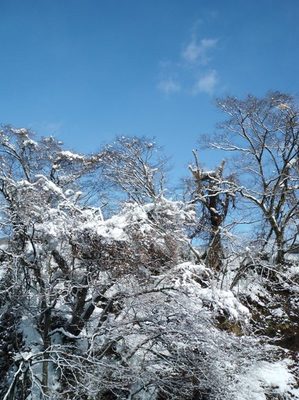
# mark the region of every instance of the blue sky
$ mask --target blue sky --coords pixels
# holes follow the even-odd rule
[[[1,122],[31,128],[41,135],[53,134],[63,140],[66,146],[77,151],[92,151],[119,135],[154,136],[170,157],[178,175],[183,175],[200,133],[213,133],[216,123],[223,119],[214,106],[215,97],[230,95],[240,96],[248,94],[262,95],[270,89],[286,91],[298,96],[299,34],[299,0],[250,0],[93,0],[0,0],[0,88]],[[205,164],[211,165],[215,158],[207,154],[200,156]]]

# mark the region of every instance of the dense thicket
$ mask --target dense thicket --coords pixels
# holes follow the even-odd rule
[[[145,138],[119,138],[95,154],[85,155],[68,151],[53,137],[35,139],[30,131],[6,126],[0,130],[0,194],[1,198],[0,295],[1,324],[0,331],[0,398],[6,400],[68,399],[203,400],[255,400],[299,398],[298,379],[298,313],[299,265],[298,261],[299,165],[298,148],[299,112],[293,97],[280,93],[271,93],[261,100],[251,96],[243,100],[228,98],[218,102],[229,118],[221,127],[219,135],[208,139],[212,147],[236,153],[239,157],[229,158],[214,170],[206,171],[200,165],[196,153],[183,189],[174,196],[165,190],[165,161],[155,143]]]

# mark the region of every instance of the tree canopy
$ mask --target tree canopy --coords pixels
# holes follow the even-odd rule
[[[235,400],[298,399],[298,286],[299,282],[298,229],[299,160],[298,155],[298,109],[294,97],[279,93],[271,93],[261,99],[251,96],[243,100],[227,98],[218,102],[228,118],[217,135],[208,139],[211,147],[238,154],[208,172],[200,165],[197,155],[185,174],[187,185],[176,195],[166,188],[166,159],[152,139],[120,137],[94,154],[80,154],[65,149],[62,143],[52,137],[36,138],[30,130],[5,126],[0,129],[0,233],[0,319],[0,397],[5,400],[75,399],[194,400]],[[250,227],[245,230],[239,228],[246,223]]]

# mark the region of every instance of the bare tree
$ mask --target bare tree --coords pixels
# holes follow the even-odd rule
[[[130,137],[118,137],[114,143],[106,146],[101,153],[102,165],[101,163],[100,173],[130,200],[135,201],[141,204],[147,201],[156,201],[163,195],[165,179],[166,159],[161,155],[161,151],[157,146],[154,141],[146,138]]]
[[[238,157],[234,166],[240,183],[237,190],[245,201],[255,207],[257,213],[259,213],[266,228],[264,240],[265,245],[270,244],[273,237],[277,252],[276,260],[277,264],[285,263],[285,255],[298,239],[299,182],[298,169],[299,123],[298,119],[299,111],[294,98],[282,93],[274,92],[261,99],[250,96],[242,100],[230,97],[218,101],[218,105],[228,117],[227,121],[220,126],[221,132],[217,137],[209,141],[212,148],[236,153]]]

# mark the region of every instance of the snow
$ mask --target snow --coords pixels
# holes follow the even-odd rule
[[[31,345],[35,347],[36,345],[39,350],[39,347],[42,343],[42,339],[40,335],[35,327],[34,321],[33,321],[27,316],[23,316],[21,319],[19,326],[19,330],[21,331],[23,335],[23,339],[25,342],[25,346],[32,349]]]
[[[79,161],[83,161],[85,158],[85,157],[79,154],[71,152],[72,151],[62,151],[58,153],[58,156],[60,156],[68,159],[73,161],[75,160]]]
[[[35,141],[31,139],[27,139],[22,143],[26,146],[30,145],[28,146],[38,147],[38,143]]]
[[[56,333],[60,333],[64,335],[64,336],[69,338],[72,339],[78,339],[78,336],[74,335],[69,332],[68,332],[63,328],[56,328],[56,329],[50,332],[49,331],[49,335],[54,335]]]
[[[250,316],[250,310],[242,304],[231,290],[225,290],[217,287],[211,280],[210,272],[206,266],[198,264],[194,264],[187,262],[177,265],[172,272],[178,276],[176,283],[176,287],[180,287],[182,285],[187,288],[190,293],[195,294],[198,300],[200,299],[199,306],[208,305],[212,307],[215,312],[219,312],[222,314],[224,310],[232,320],[242,320],[247,321]],[[209,287],[206,288],[201,286],[201,284],[196,282],[197,278],[198,278],[209,283]]]
[[[284,360],[284,361],[273,363],[261,362],[256,371],[256,379],[260,381],[261,383],[273,388],[277,393],[282,394],[288,391],[291,385],[296,383],[294,378],[291,374],[288,368],[291,364],[289,360]]]
[[[99,397],[98,388],[115,384],[119,387],[127,387],[137,400],[156,399],[158,384],[163,385],[178,374],[185,388],[190,382],[184,374],[200,378],[208,388],[217,389],[221,400],[268,400],[274,395],[284,399],[299,398],[295,380],[295,365],[291,360],[293,354],[273,345],[272,353],[266,349],[267,322],[274,324],[280,318],[288,324],[288,308],[296,309],[296,282],[299,272],[298,262],[294,261],[287,271],[281,270],[276,280],[292,293],[286,305],[280,298],[274,302],[280,294],[270,292],[268,278],[256,270],[246,270],[232,290],[230,284],[240,269],[241,257],[234,255],[225,259],[225,272],[214,271],[196,259],[191,251],[187,232],[191,224],[198,222],[193,206],[161,197],[148,204],[124,203],[117,214],[104,219],[100,208],[80,205],[80,184],[56,184],[43,174],[36,174],[33,182],[9,179],[8,188],[15,195],[17,215],[26,228],[25,242],[15,254],[13,247],[0,269],[0,277],[7,271],[14,273],[12,287],[2,290],[5,307],[13,305],[17,318],[13,320],[22,336],[22,343],[13,348],[14,362],[9,366],[12,376],[20,362],[30,366],[35,383],[27,400],[40,398],[38,383],[45,354],[53,358],[49,366],[49,390],[58,391],[60,377],[55,368],[67,366],[78,370],[78,397],[83,393],[91,398]],[[50,348],[44,353],[44,341],[42,300],[51,309]],[[84,156],[68,151],[62,151],[57,154],[70,162],[83,161]],[[71,332],[70,323],[76,315],[84,324],[76,336]],[[64,262],[58,263],[52,250],[58,252]],[[25,138],[25,145],[34,145],[34,141]],[[147,392],[141,387],[151,381]],[[252,252],[247,242],[247,258]],[[264,337],[255,332],[263,331]],[[137,396],[132,393],[141,390]],[[260,326],[255,325],[260,318]]]
[[[74,194],[74,191],[71,189],[67,189],[64,194],[67,196],[70,196]]]
[[[272,315],[276,317],[280,318],[284,316],[286,316],[286,314],[283,310],[282,308],[279,308],[272,310]]]
[[[41,174],[36,174],[35,177],[38,180],[33,184],[37,185],[41,185],[43,189],[44,190],[53,192],[59,195],[63,195],[63,193],[60,187],[59,187],[53,182],[48,179],[48,178]]]
[[[200,292],[200,297],[203,301],[208,302],[216,309],[221,310],[225,310],[229,314],[231,318],[237,320],[241,317],[249,317],[250,315],[248,308],[243,305],[234,295],[231,291],[218,289],[219,288],[203,288]]]
[[[20,134],[24,135],[28,133],[28,130],[24,128],[11,128],[11,130],[13,133]]]
[[[97,228],[97,233],[98,235],[110,240],[121,241],[125,241],[129,238],[128,237],[121,226],[114,225],[113,222],[109,221],[108,222],[104,223]]]
[[[253,366],[248,370],[246,375],[239,376],[240,382],[236,388],[236,400],[268,400],[267,394],[271,394],[285,396],[284,399],[292,399],[299,398],[299,390],[296,386],[296,381],[289,368],[293,363],[288,359],[272,363],[262,361]]]

